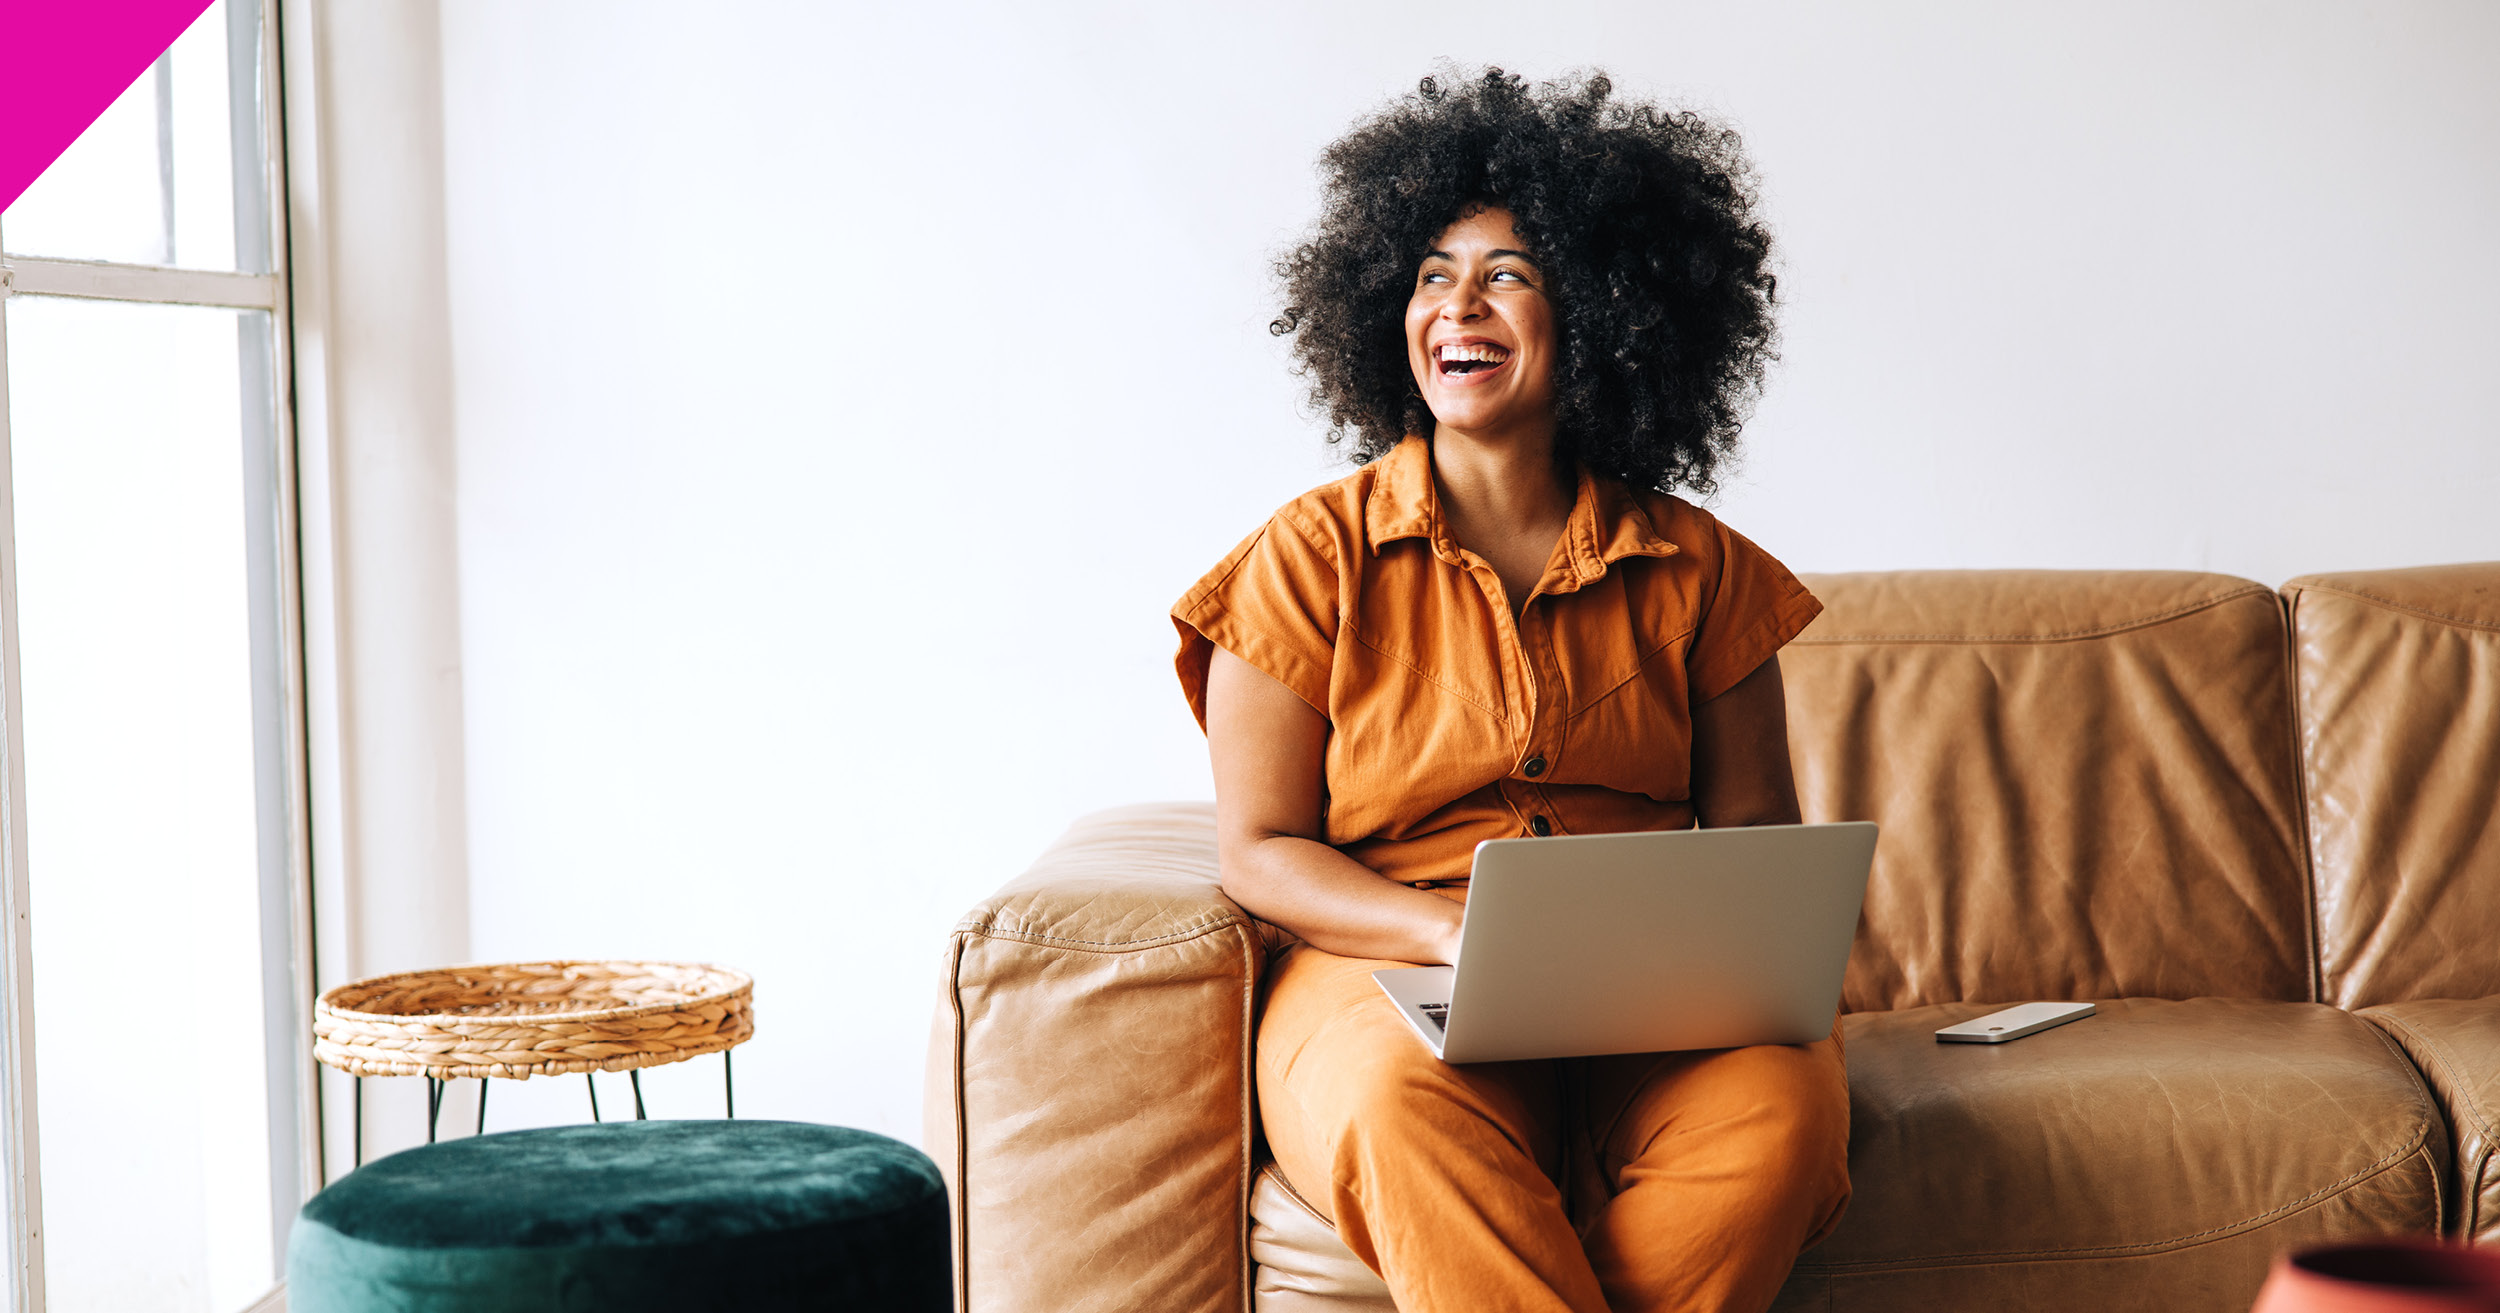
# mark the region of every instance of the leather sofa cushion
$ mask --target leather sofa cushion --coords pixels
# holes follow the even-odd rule
[[[2435,1107],[2410,1066],[2380,1032],[2349,1014],[2312,1004],[2206,998],[2102,1002],[2099,1015],[2005,1045],[1938,1044],[1933,1030],[1994,1010],[1988,1005],[1949,1005],[1844,1018],[1852,1095],[1852,1203],[1835,1233],[1802,1257],[1777,1306],[1786,1309],[2086,1308],[2247,1309],[2280,1249],[2324,1237],[2437,1231],[2446,1141]]]
[[[2421,998],[2471,999],[2500,994],[2500,955],[2487,950],[2500,936],[2500,824],[2493,824],[2493,801],[2500,791],[2500,562],[2306,577],[2284,586],[2290,602],[2316,893],[2322,1000],[2350,1008]]]
[[[958,1307],[965,1313],[1055,1313],[1067,1309],[1128,1306],[1174,1313],[1238,1313],[1253,1276],[1246,1245],[1253,1131],[1251,1056],[1253,1002],[1274,935],[1223,896],[1217,880],[1212,805],[1174,802],[1115,809],[1081,818],[1027,873],[969,911],[952,935],[930,1054],[925,1141],[951,1185]]]
[[[1807,576],[1827,611],[1782,653],[1795,772],[1807,820],[1875,820],[1884,828],[1843,996],[1851,1012],[1970,1000],[2212,995],[2297,1000],[2313,998],[2286,638],[2279,598],[2265,586],[2221,575],[2140,571],[1931,571]]]
[[[2414,1062],[2445,1112],[2451,1135],[2452,1180],[2450,1233],[2482,1243],[2500,1243],[2500,997],[2471,1000],[2426,1000],[2372,1007],[2359,1014],[2390,1033]]]
[[[1385,1282],[1361,1262],[1337,1235],[1332,1224],[1298,1194],[1271,1162],[1257,1176],[1250,1205],[1253,1222],[1249,1243],[1251,1256],[1258,1265],[1253,1288],[1253,1313],[1397,1313]]]

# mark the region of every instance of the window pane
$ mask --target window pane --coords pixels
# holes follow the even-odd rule
[[[242,126],[245,229],[258,230],[257,65],[257,4],[250,0],[217,0],[158,63],[144,74],[0,217],[0,247],[13,254],[261,272],[267,265],[252,242],[240,267],[237,258],[237,126]],[[230,21],[229,6],[239,4],[240,26]]]
[[[18,297],[6,302],[35,1014],[48,1307],[54,1313],[142,1310],[234,1313],[274,1281],[269,1070],[266,1047],[245,485],[242,331],[266,332],[265,317],[230,311]]]

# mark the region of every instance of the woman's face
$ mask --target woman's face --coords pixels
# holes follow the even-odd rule
[[[1550,433],[1553,420],[1555,333],[1552,310],[1536,265],[1529,259],[1506,208],[1486,208],[1466,213],[1441,234],[1420,264],[1404,321],[1411,366],[1419,391],[1439,425],[1476,436],[1497,437],[1523,429]]]

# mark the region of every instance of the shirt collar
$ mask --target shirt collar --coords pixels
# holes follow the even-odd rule
[[[1601,578],[1612,563],[1629,556],[1664,557],[1681,549],[1658,535],[1646,511],[1620,481],[1595,475],[1584,465],[1577,465],[1578,491],[1561,542],[1570,576],[1548,592],[1574,591]],[[1439,559],[1456,564],[1456,547],[1443,528],[1427,439],[1411,435],[1374,464],[1375,476],[1365,509],[1368,546],[1375,555],[1387,542],[1413,537],[1426,539]]]

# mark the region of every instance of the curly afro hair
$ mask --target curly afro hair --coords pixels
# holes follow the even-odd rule
[[[1323,154],[1324,208],[1314,233],[1276,263],[1287,305],[1270,331],[1292,337],[1297,373],[1311,380],[1311,404],[1328,417],[1331,443],[1352,438],[1356,460],[1369,462],[1434,422],[1411,377],[1402,321],[1420,261],[1434,239],[1475,206],[1506,207],[1542,271],[1558,326],[1557,432],[1560,451],[1637,488],[1713,493],[1718,463],[1730,454],[1776,350],[1769,234],[1756,220],[1753,178],[1736,133],[1693,114],[1612,99],[1612,82],[1600,72],[1536,86],[1494,67],[1454,86],[1432,77],[1336,142]]]

